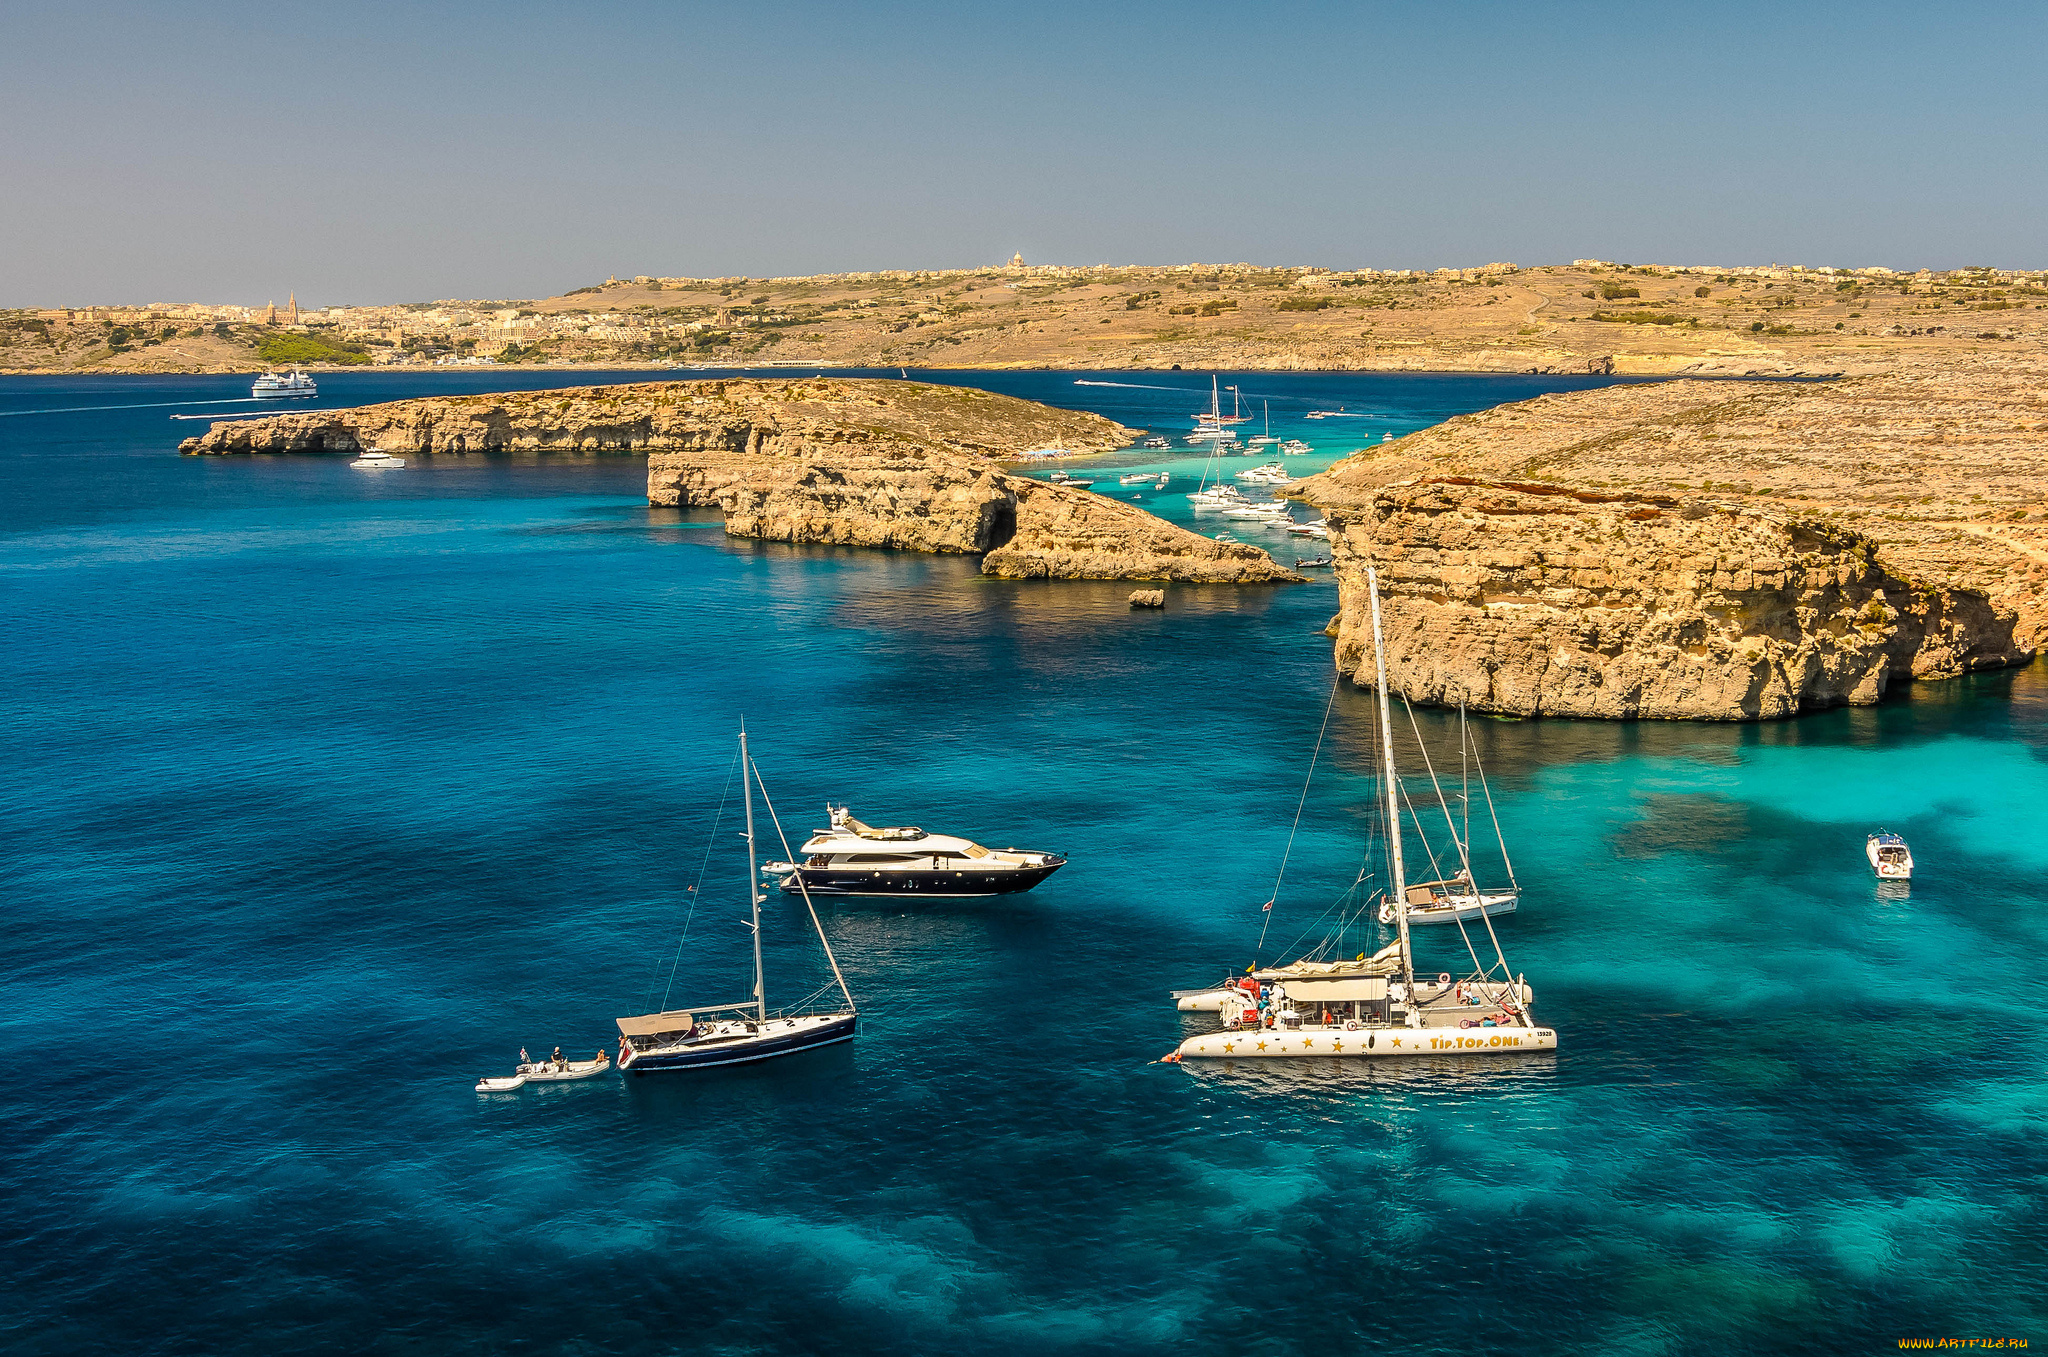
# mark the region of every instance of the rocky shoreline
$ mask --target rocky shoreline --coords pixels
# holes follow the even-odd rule
[[[1364,571],[1377,567],[1384,597],[1390,681],[1414,699],[1502,714],[1724,720],[1770,720],[1835,706],[1873,704],[1900,683],[2028,662],[2048,625],[2048,544],[2037,540],[2048,489],[2048,420],[2037,395],[2043,365],[2021,362],[1937,368],[1809,386],[1679,382],[1550,396],[1473,415],[1359,454],[1290,491],[1326,513],[1343,608],[1335,624],[1337,666],[1362,687],[1372,683]]]
[[[367,450],[405,455],[516,452],[569,454],[644,453],[648,458],[648,502],[660,506],[720,508],[729,534],[771,540],[982,555],[982,573],[1007,578],[1088,578],[1246,584],[1302,581],[1255,546],[1215,542],[1113,499],[1009,473],[1002,461],[1050,445],[1079,455],[1127,446],[1134,433],[1110,420],[972,389],[901,381],[807,378],[715,380],[423,399],[214,425],[180,447],[187,456],[269,452],[352,454]]]

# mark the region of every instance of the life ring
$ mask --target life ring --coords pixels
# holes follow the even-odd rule
[[[1356,1020],[1347,1020],[1344,1025],[1346,1031],[1353,1031],[1358,1030],[1359,1025]]]
[[[1453,976],[1449,973],[1440,973],[1437,983],[1440,988],[1449,987],[1453,981]]]

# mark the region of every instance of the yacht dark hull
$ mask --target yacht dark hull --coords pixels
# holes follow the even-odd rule
[[[796,877],[801,874],[804,888],[813,896],[919,896],[939,898],[985,897],[1029,891],[1065,864],[1065,859],[1054,859],[1039,867],[992,870],[879,870],[851,866],[801,867],[784,879],[782,889],[789,894],[799,894]]]
[[[714,1040],[681,1048],[642,1053],[621,1064],[622,1071],[636,1075],[678,1071],[763,1061],[849,1040],[856,1035],[857,1015],[847,1014],[843,1019],[790,1033],[783,1037],[753,1035],[726,1040]]]

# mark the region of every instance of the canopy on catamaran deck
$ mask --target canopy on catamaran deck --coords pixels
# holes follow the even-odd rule
[[[1387,977],[1401,974],[1404,970],[1401,943],[1397,940],[1368,957],[1326,962],[1302,960],[1286,965],[1261,969],[1252,974],[1261,981],[1292,982],[1309,979],[1331,979],[1357,977]]]
[[[1377,1002],[1387,999],[1388,982],[1384,977],[1328,980],[1299,980],[1288,982],[1285,987],[1287,997],[1297,1003],[1366,1002]]]

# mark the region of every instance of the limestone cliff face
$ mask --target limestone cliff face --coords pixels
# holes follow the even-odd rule
[[[1362,686],[1372,683],[1366,566],[1380,571],[1391,683],[1414,699],[1493,712],[1619,718],[1772,719],[1844,704],[1873,704],[1899,683],[2027,662],[2044,624],[2043,565],[2027,503],[2039,504],[2044,438],[2025,370],[1998,365],[1973,373],[1899,374],[1808,387],[1684,383],[1552,396],[1467,417],[1355,457],[1292,492],[1325,509],[1341,593],[1336,662]]]
[[[1333,516],[1332,546],[1342,593],[1336,652],[1338,665],[1364,687],[1374,678],[1365,569],[1379,568],[1390,683],[1413,699],[1492,712],[1615,718],[1772,719],[1837,705],[1874,703],[1896,682],[2012,663],[2025,656],[2012,642],[2012,616],[1999,617],[1982,596],[1920,591],[1877,566],[1867,538],[1772,512],[1629,495],[1577,494],[1552,487],[1425,478],[1385,487],[1362,510]]]
[[[1106,419],[976,390],[922,383],[840,379],[738,380],[639,383],[619,386],[406,400],[345,410],[296,413],[259,420],[220,423],[180,446],[187,455],[268,452],[354,453],[366,449],[394,453],[537,452],[586,453],[676,451],[755,453],[778,449],[902,444],[969,456],[998,457],[1056,443],[1075,452],[1105,451],[1127,444],[1130,432]]]
[[[1079,454],[1127,445],[1132,432],[1100,417],[963,388],[904,382],[806,379],[691,382],[405,401],[341,411],[296,413],[258,421],[220,423],[181,446],[189,455],[276,452],[647,454],[650,505],[721,508],[730,534],[773,540],[983,554],[983,573],[1013,578],[1056,577],[1247,583],[1300,580],[1254,546],[1217,543],[1114,500],[1004,472],[999,459],[1051,444]]]
[[[722,508],[728,533],[779,541],[889,547],[983,555],[982,573],[1000,577],[1170,580],[1194,583],[1256,583],[1300,580],[1255,546],[1219,543],[1162,521],[1138,508],[1088,492],[1007,473],[992,465],[899,446],[840,447],[825,453],[785,443],[751,455],[711,451],[650,454],[650,503]]]

